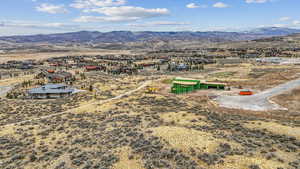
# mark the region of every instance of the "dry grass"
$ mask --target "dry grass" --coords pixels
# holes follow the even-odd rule
[[[211,153],[215,152],[216,149],[220,143],[227,143],[231,145],[233,147],[238,147],[238,145],[236,144],[230,143],[224,140],[214,138],[212,134],[204,132],[194,130],[180,127],[176,127],[160,126],[162,127],[152,128],[153,134],[167,141],[170,145],[170,146],[184,151],[187,152],[192,148],[196,150],[196,151],[203,152]]]
[[[258,150],[256,155],[250,157],[249,154],[241,156],[236,155],[232,156],[226,156],[223,164],[208,166],[196,157],[191,155],[190,150],[193,149],[198,153],[217,153],[217,149],[221,143],[227,143],[233,148],[241,148],[241,145],[221,138],[215,138],[212,133],[225,131],[221,130],[208,130],[206,132],[190,129],[188,128],[192,126],[210,126],[214,121],[208,122],[206,115],[197,115],[197,111],[193,112],[195,106],[200,110],[206,108],[209,103],[207,100],[206,93],[200,96],[194,95],[182,95],[178,96],[162,95],[160,90],[157,94],[146,94],[144,89],[132,95],[105,103],[100,101],[112,97],[103,95],[103,98],[99,98],[81,102],[79,107],[72,109],[71,114],[90,115],[102,115],[109,111],[119,111],[123,114],[117,114],[113,115],[107,114],[107,117],[114,119],[119,116],[145,117],[147,112],[159,115],[160,119],[153,122],[164,121],[163,126],[149,128],[154,132],[148,135],[161,137],[161,143],[167,142],[166,147],[182,150],[183,154],[188,156],[195,160],[199,165],[209,169],[248,169],[250,165],[255,164],[259,165],[261,169],[275,169],[279,167],[287,168],[286,163],[281,163],[274,160],[266,160]],[[144,154],[133,154],[130,147],[116,147],[116,149],[109,149],[108,153],[112,150],[120,160],[112,167],[115,169],[142,169],[145,161],[140,157]],[[46,130],[49,127],[37,121],[37,125],[35,127],[31,125],[19,126],[25,129],[29,127],[34,127],[33,131],[25,131],[34,135],[28,138],[33,138],[37,141],[31,145],[36,148],[42,142],[51,149],[55,150],[53,142],[58,140],[64,140],[69,143],[71,142],[66,139],[67,135],[63,132],[56,131],[50,132],[45,139],[36,133]],[[126,77],[121,80],[125,81],[121,86],[116,85],[116,81],[110,80],[104,83],[97,83],[93,85],[101,91],[111,91],[112,95],[118,95],[137,87],[139,82],[143,82],[146,78],[142,78],[138,76]],[[273,122],[265,122],[255,121],[252,123],[245,124],[245,127],[256,129],[267,130],[273,133],[293,136],[300,140],[299,127],[292,127],[286,126]],[[173,109],[160,112],[151,105],[151,102],[144,101],[145,103],[139,101],[144,97],[154,98],[152,103],[158,102],[157,107],[160,107],[159,102],[161,100],[175,99],[180,101],[186,103],[184,107],[176,106]],[[238,72],[229,77],[225,77],[225,79],[236,81],[238,83],[245,83],[235,79],[243,78],[247,78],[251,65],[243,65],[240,67],[222,68],[221,72]],[[45,165],[49,168],[54,168],[64,161],[70,166],[75,167],[69,162],[73,162],[65,151],[60,157],[51,161],[51,164],[45,162],[43,163],[37,162],[22,167],[27,168],[40,168]],[[12,126],[0,127],[0,136],[14,136],[18,130]],[[276,155],[288,162],[292,160],[298,156],[294,153],[289,153],[277,149]],[[71,120],[78,122],[96,122],[96,125],[101,124],[101,120],[91,119],[98,116],[85,116]],[[84,137],[83,133],[89,135],[88,131],[84,129],[74,128],[68,128],[67,123],[64,127],[68,129],[67,131],[76,131],[76,135],[72,139]],[[114,122],[109,122],[105,127],[106,132],[112,133],[113,129],[117,129],[123,121],[118,121]],[[141,124],[135,124],[137,128],[143,131],[148,131],[148,120],[142,120]],[[217,109],[215,112],[232,114],[238,112],[238,110],[221,110]],[[18,83],[18,79],[12,79],[4,82],[0,80],[0,84],[11,84]],[[297,93],[287,100],[298,99]],[[98,141],[103,138],[94,137],[91,133],[90,137]],[[286,95],[280,97],[280,100],[285,100]],[[266,82],[259,81],[257,85],[261,85]],[[159,83],[169,83],[168,79]],[[247,111],[240,113],[248,116]],[[86,150],[86,147],[82,146],[80,150]],[[203,76],[202,73],[197,73],[198,76]],[[213,111],[214,109],[210,109],[206,111]],[[229,130],[228,133],[236,131]],[[101,144],[98,147],[105,146]],[[67,145],[73,148],[73,145]],[[92,146],[90,149],[96,148]],[[120,137],[117,134],[116,138]],[[151,85],[158,85],[154,83]],[[17,139],[22,137],[15,137]]]
[[[245,169],[249,168],[250,165],[257,165],[261,168],[259,169],[276,169],[277,167],[281,167],[285,168],[285,165],[277,161],[270,160],[266,160],[265,158],[258,156],[252,157],[248,157],[235,155],[233,156],[229,156],[224,160],[224,164],[214,166],[213,169]]]
[[[33,79],[34,75],[23,75],[25,76],[11,78],[7,79],[0,80],[0,86],[6,86],[13,85],[19,83],[20,83],[26,80],[30,80]]]
[[[3,127],[4,126],[0,127],[0,137],[7,135],[13,135],[15,131],[14,126],[7,126]]]
[[[120,159],[119,160],[113,167],[113,169],[144,169],[141,159],[135,155],[133,158],[134,159],[129,159],[130,154],[131,152],[131,148],[127,147],[122,147],[124,148],[120,148],[118,155]]]
[[[188,125],[193,124],[201,126],[208,125],[205,121],[207,117],[196,115],[195,114],[182,111],[179,112],[172,112],[161,114],[160,117],[164,122],[170,123],[174,122],[175,124],[184,125]],[[193,120],[198,120],[195,122],[190,122]]]
[[[264,129],[271,132],[276,134],[292,136],[298,138],[296,139],[300,139],[300,127],[294,127],[286,126],[273,122],[272,122],[254,121],[253,122],[245,124],[244,123],[245,127],[253,129]]]

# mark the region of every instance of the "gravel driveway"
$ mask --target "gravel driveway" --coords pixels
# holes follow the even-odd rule
[[[260,93],[250,96],[220,96],[216,98],[216,100],[222,108],[223,107],[232,108],[249,110],[258,111],[275,110],[282,109],[286,109],[282,107],[275,103],[270,101],[269,98],[283,93],[287,91],[289,91],[300,86],[300,79],[297,79],[275,87],[264,91]]]

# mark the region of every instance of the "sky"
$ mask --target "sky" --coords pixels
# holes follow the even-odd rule
[[[281,27],[300,28],[300,11],[299,13],[300,0],[1,0],[0,11],[0,36],[42,34],[70,32],[86,30],[89,31],[99,31],[103,32],[124,30],[133,31],[241,31],[263,27]]]

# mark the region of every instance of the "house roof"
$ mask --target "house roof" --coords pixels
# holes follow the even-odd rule
[[[43,86],[41,86],[47,89],[55,89],[63,87],[69,87],[67,85],[63,84],[47,84]]]
[[[47,77],[50,78],[65,78],[72,77],[72,74],[68,72],[59,72],[55,73],[47,74]]]
[[[64,93],[62,94],[69,93],[73,93],[74,91],[75,90],[71,88],[67,88],[69,87],[63,84],[49,84],[36,88],[34,88],[28,91],[29,94],[55,94]],[[61,88],[63,87],[67,87],[65,89]]]

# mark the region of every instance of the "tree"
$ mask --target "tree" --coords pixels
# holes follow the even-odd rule
[[[82,73],[80,74],[81,78],[82,79],[86,79],[86,77],[84,73]]]
[[[93,86],[91,84],[89,87],[89,91],[92,92],[93,90]]]

